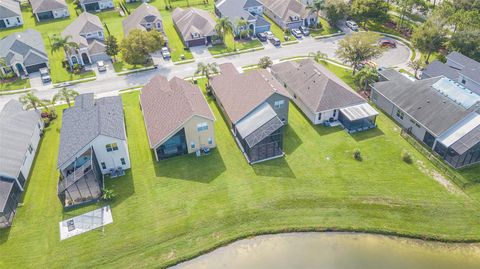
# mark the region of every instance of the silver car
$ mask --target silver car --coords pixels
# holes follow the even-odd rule
[[[97,68],[99,72],[103,72],[107,70],[104,61],[97,61]]]
[[[357,26],[356,22],[352,21],[346,21],[346,26],[352,30],[354,31],[358,31],[359,29],[358,24]]]

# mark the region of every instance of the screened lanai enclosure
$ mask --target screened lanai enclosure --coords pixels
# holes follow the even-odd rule
[[[267,102],[243,119],[235,126],[237,139],[243,149],[244,153],[251,164],[279,157],[284,155],[283,148],[283,140],[284,124]]]
[[[350,133],[354,133],[364,131],[376,127],[376,119],[378,112],[372,107],[367,103],[340,109],[339,117],[338,119],[344,128]]]
[[[0,228],[5,228],[11,226],[21,194],[21,191],[16,182],[12,180],[0,177]]]
[[[103,176],[97,162],[93,149],[88,149],[83,155],[78,158],[71,164],[61,172],[60,179],[58,185],[58,196],[64,207],[66,208],[98,200],[102,196],[103,180]]]

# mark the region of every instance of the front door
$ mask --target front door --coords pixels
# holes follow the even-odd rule
[[[85,65],[86,65],[90,64],[90,60],[87,54],[86,53],[82,53],[82,60]]]

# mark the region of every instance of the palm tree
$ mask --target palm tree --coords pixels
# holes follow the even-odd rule
[[[407,66],[414,70],[414,74],[415,78],[418,78],[417,73],[418,75],[418,71],[424,68],[425,64],[419,59],[419,60],[410,61]]]
[[[38,110],[38,106],[42,106],[42,100],[41,100],[32,92],[30,92],[26,94],[21,96],[19,99],[19,100],[27,109],[31,109],[32,108],[36,110]]]
[[[0,78],[3,79],[4,77],[4,69],[2,68],[7,67],[7,64],[5,59],[4,58],[0,58]]]
[[[202,63],[198,63],[198,66],[196,71],[195,74],[200,74],[206,77],[207,79],[207,88],[211,87],[210,86],[210,81],[211,75],[219,72],[218,65],[215,63],[210,63],[206,64]]]
[[[215,29],[217,33],[222,39],[222,40],[225,44],[225,36],[229,34],[233,34],[233,30],[234,28],[233,24],[228,18],[224,17],[218,20],[216,25],[215,28]],[[234,45],[235,47],[235,42]]]
[[[53,119],[57,118],[56,110],[54,109],[55,101],[54,99],[51,100],[47,99],[43,99],[40,104],[44,111],[48,113],[48,117],[51,119]]]
[[[65,101],[70,108],[71,106],[70,102],[71,103],[79,93],[71,89],[65,87],[61,89],[54,95],[53,99],[53,103],[55,103],[60,100],[61,101]]]
[[[65,51],[69,51],[73,49],[77,49],[80,47],[79,46],[76,42],[70,41],[72,37],[71,35],[65,36],[65,37],[54,35],[52,39],[53,39],[53,41],[51,47],[51,51],[52,53],[57,51],[61,49],[62,47],[64,50]]]
[[[321,11],[325,9],[325,0],[314,0],[311,4],[307,6],[307,9],[311,11],[311,12],[316,14],[316,20],[318,20],[319,16]],[[315,26],[316,29],[318,26],[318,22]]]
[[[324,60],[328,58],[326,54],[321,52],[322,51],[316,51],[318,52],[313,52],[309,53],[309,57],[313,58],[318,64],[319,62]]]
[[[239,19],[236,23],[236,28],[239,34],[240,39],[243,39],[244,34],[247,33],[248,33],[248,22],[244,19]]]
[[[368,86],[369,84],[378,80],[378,74],[377,69],[370,67],[364,67],[359,71],[355,74],[354,79],[355,84],[357,85],[359,89],[366,90],[368,90]]]

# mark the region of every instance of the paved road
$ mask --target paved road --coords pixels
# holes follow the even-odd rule
[[[335,53],[338,41],[344,38],[344,35],[330,38],[317,40],[310,37],[301,40],[298,44],[290,45],[279,48],[268,46],[263,50],[220,58],[214,58],[208,53],[202,54],[197,48],[195,53],[199,58],[196,62],[182,65],[176,65],[169,63],[162,65],[157,69],[142,72],[123,76],[109,75],[99,75],[95,81],[87,82],[70,86],[80,93],[93,92],[98,95],[109,94],[114,94],[120,90],[145,85],[155,74],[160,74],[170,78],[176,76],[182,78],[192,76],[196,70],[198,62],[215,62],[219,64],[227,62],[231,62],[238,68],[252,64],[257,64],[260,57],[269,56],[273,61],[294,56],[307,55],[311,52],[321,51],[329,56],[329,58],[336,59]],[[408,62],[410,55],[409,49],[404,45],[399,43],[397,48],[388,50],[385,54],[375,61],[382,67],[403,67]],[[33,92],[42,99],[49,99],[59,90],[49,86],[39,87]],[[0,96],[0,110],[10,99],[17,99],[21,94]]]

